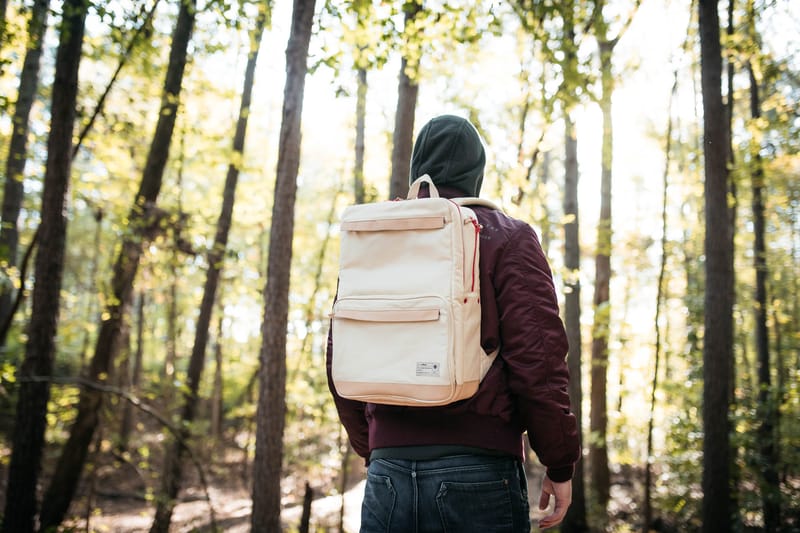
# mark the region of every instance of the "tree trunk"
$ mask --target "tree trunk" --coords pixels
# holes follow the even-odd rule
[[[0,0],[0,50],[1,50],[6,41],[6,34],[5,30],[6,28],[7,14],[6,16],[8,0]],[[4,75],[3,74],[4,66],[0,60],[0,76]]]
[[[340,431],[339,446],[340,450],[343,444],[345,448],[341,463],[341,477],[339,490],[340,492],[341,500],[339,512],[338,529],[340,533],[345,533],[344,522],[346,506],[346,494],[349,482],[349,469],[352,452],[352,447],[349,442],[349,439],[343,437],[341,430]]]
[[[780,488],[777,466],[780,462],[775,430],[778,416],[778,398],[773,393],[769,344],[769,334],[767,322],[768,310],[767,280],[768,275],[765,222],[765,178],[759,143],[751,140],[751,153],[750,170],[752,185],[752,201],[754,244],[754,265],[756,276],[755,305],[755,333],[758,367],[758,418],[761,422],[758,429],[758,435],[761,472],[760,485],[764,519],[764,527],[767,532],[778,531],[781,523]],[[750,81],[750,103],[752,120],[757,122],[761,116],[759,88],[752,65],[747,64]]]
[[[603,118],[602,138],[601,201],[599,220],[597,230],[597,246],[595,260],[594,322],[592,331],[590,429],[592,436],[589,448],[592,488],[602,515],[607,507],[610,493],[610,476],[607,447],[607,387],[608,347],[611,310],[609,296],[611,271],[610,264],[612,245],[612,225],[611,210],[612,188],[613,134],[611,115],[614,84],[612,65],[613,43],[608,41],[604,30],[598,34],[600,54],[602,92],[600,105]],[[598,22],[598,26],[604,29],[605,25]]]
[[[705,158],[705,245],[706,261],[705,320],[703,348],[703,376],[704,380],[703,401],[703,493],[702,512],[704,533],[729,532],[732,526],[730,425],[729,416],[733,346],[732,342],[733,274],[732,232],[728,202],[729,188],[727,161],[728,135],[721,92],[721,77],[722,67],[718,5],[715,0],[699,0],[699,27],[701,50],[701,77],[703,100],[704,152]]]
[[[96,223],[94,241],[91,256],[87,281],[83,288],[83,292],[88,294],[85,313],[87,324],[95,319],[96,287],[97,274],[99,266],[99,259],[101,247],[102,231],[102,222],[104,215],[102,208],[95,208],[95,219]],[[80,364],[82,370],[84,368],[88,351],[91,342],[92,332],[88,327],[83,335],[83,339],[80,352]],[[75,152],[73,148],[73,157],[75,156]]]
[[[418,68],[418,58],[410,64],[407,57],[403,56],[401,60],[398,88],[398,97],[395,118],[395,125],[393,133],[393,144],[391,158],[391,170],[389,199],[406,198],[409,187],[410,160],[412,152],[415,115],[419,87],[416,80],[416,76]],[[419,0],[414,0],[405,5],[405,40],[415,39],[408,31],[410,24],[422,10],[422,6]]]
[[[262,342],[260,351],[259,394],[257,411],[256,450],[252,498],[253,504],[251,526],[253,532],[280,531],[281,494],[280,489],[286,407],[285,395],[286,383],[286,348],[295,200],[300,156],[302,107],[309,45],[316,0],[294,0],[291,30],[286,52],[286,76],[274,199],[270,236],[266,286],[264,292],[264,314],[261,328]]]
[[[177,286],[179,282],[178,265],[179,261],[178,252],[174,242],[168,261],[168,268],[169,276],[165,276],[168,280],[165,310],[166,331],[164,364],[161,379],[161,400],[165,412],[174,413],[175,404],[176,378],[178,331],[178,293]],[[177,189],[180,190],[180,183]]]
[[[62,22],[52,93],[51,120],[47,146],[48,153],[42,195],[39,250],[36,256],[32,314],[28,328],[29,338],[20,372],[21,377],[47,377],[52,374],[56,348],[55,346],[66,241],[67,220],[65,216],[65,203],[71,168],[72,137],[76,112],[75,107],[78,89],[78,74],[88,3],[83,0],[67,0],[64,7],[66,15]],[[2,531],[18,533],[33,531],[37,504],[37,485],[40,472],[50,386],[47,381],[27,381],[20,384],[9,471]]]
[[[354,197],[355,203],[365,203],[364,167],[365,141],[365,127],[366,105],[368,85],[367,82],[367,71],[363,68],[359,68],[357,72],[357,83],[356,124],[355,157],[354,170]]]
[[[311,516],[311,510],[314,493],[308,481],[305,481],[305,489],[303,501],[301,518],[298,530],[298,533],[309,533],[310,520]]]
[[[564,224],[564,259],[565,273],[564,284],[565,302],[564,309],[565,325],[569,347],[567,362],[570,375],[569,388],[570,405],[576,417],[582,450],[582,403],[583,399],[582,384],[582,345],[580,315],[580,248],[579,225],[578,184],[579,179],[578,158],[578,145],[575,126],[570,112],[574,102],[574,96],[569,90],[559,96],[565,110],[564,131],[565,153],[564,168],[565,176],[563,198]],[[560,528],[566,533],[583,533],[588,531],[584,471],[584,462],[581,458],[576,464],[573,479],[572,504],[569,509]],[[573,1],[561,3],[560,10],[564,27],[561,46],[564,56],[562,63],[565,79],[568,73],[575,73],[577,64],[574,14],[575,6]]]
[[[333,196],[326,220],[327,231],[318,251],[312,292],[308,297],[304,312],[306,334],[303,338],[296,362],[288,375],[289,382],[296,380],[298,370],[307,369],[313,364],[313,323],[316,319],[316,308],[317,296],[323,287],[325,263],[332,235],[332,230],[336,224],[336,217],[338,198],[342,191],[340,187]]]
[[[727,150],[728,168],[733,169],[736,165],[736,156],[731,135],[735,106],[735,88],[734,84],[735,68],[735,60],[730,53],[726,53],[726,88],[727,96],[725,100],[727,140]],[[742,530],[742,517],[739,492],[743,474],[741,465],[740,456],[747,451],[741,450],[736,438],[731,440],[731,467],[730,476],[731,496],[730,500],[731,508],[735,510],[732,520],[732,527],[737,530]],[[735,173],[729,171],[729,194],[731,238],[732,253],[735,253],[734,245],[738,207],[737,186]],[[736,391],[738,386],[737,382],[736,355],[732,354],[731,360],[729,402],[728,412],[736,412]],[[738,0],[728,0],[726,37],[729,48],[734,49],[735,30],[734,15],[735,5]],[[747,346],[749,342],[749,336],[746,331],[734,332],[734,342],[743,346],[742,360],[745,365],[749,366],[749,359],[747,355]],[[740,374],[746,379],[753,374],[746,367]],[[735,338],[737,334],[740,338],[744,336],[742,342]],[[735,294],[732,306],[736,307]]]
[[[541,243],[545,256],[549,256],[549,250],[552,239],[551,230],[551,218],[547,200],[547,191],[550,178],[551,154],[549,150],[542,153],[542,161],[540,169],[539,183],[542,213],[539,223]]]
[[[128,217],[131,234],[125,237],[113,268],[112,290],[99,331],[94,354],[88,370],[88,379],[98,381],[105,379],[118,349],[120,326],[124,310],[122,303],[128,301],[147,234],[158,228],[158,221],[153,214],[169,153],[169,149],[179,105],[179,99],[196,9],[195,0],[183,0],[181,4],[172,40],[168,69],[166,74],[159,116],[140,186]],[[74,494],[85,462],[89,444],[97,426],[102,393],[93,389],[84,388],[81,392],[76,419],[58,461],[50,484],[44,498],[41,518],[42,530],[59,525],[66,514]]]
[[[131,372],[130,389],[134,396],[138,392],[141,381],[143,358],[144,307],[145,299],[144,293],[139,293],[136,305],[136,348],[134,352],[133,368]],[[123,451],[127,451],[129,437],[135,422],[134,413],[130,402],[125,402],[122,408],[122,412],[120,424],[119,445],[119,449]]]
[[[7,160],[2,208],[2,224],[0,228],[0,261],[5,261],[7,270],[17,266],[18,244],[19,234],[17,225],[24,194],[23,181],[26,162],[30,112],[37,92],[44,34],[46,30],[49,5],[49,0],[35,0],[31,12],[28,29],[29,37],[18,90],[18,96],[12,121],[12,129]],[[0,324],[4,324],[9,316],[13,305],[13,291],[10,286],[0,287]],[[0,23],[0,43],[3,39],[2,27],[5,23],[5,0],[2,7],[3,19]],[[5,339],[0,337],[0,342],[4,343]],[[12,278],[18,277],[12,274]]]
[[[176,378],[178,358],[178,340],[180,336],[179,319],[179,295],[178,286],[181,276],[179,272],[181,257],[179,246],[179,230],[173,229],[171,236],[172,245],[167,263],[168,276],[167,289],[165,310],[166,332],[164,365],[161,380],[161,399],[164,411],[177,416],[176,407],[176,395],[180,386]],[[186,134],[183,128],[179,134],[178,151],[176,155],[176,174],[175,179],[178,195],[175,209],[179,217],[183,217],[182,196],[186,149],[185,144]]]
[[[259,15],[251,38],[238,120],[233,141],[233,160],[229,165],[225,182],[221,212],[218,220],[214,243],[208,255],[208,268],[203,296],[195,329],[195,336],[187,374],[188,389],[183,393],[181,417],[181,440],[173,439],[168,443],[161,481],[161,491],[153,523],[150,532],[168,533],[175,502],[182,482],[182,463],[185,442],[191,437],[191,423],[195,420],[200,385],[205,363],[208,338],[217,290],[230,230],[236,190],[244,148],[256,65],[264,27],[268,15],[266,2],[260,6]]]
[[[211,433],[216,442],[221,442],[223,431],[224,393],[223,370],[223,353],[222,349],[223,329],[223,317],[218,318],[217,335],[214,347],[214,359],[215,363],[214,372],[214,379],[211,406]]]
[[[577,141],[575,127],[571,117],[567,114],[565,118],[565,181],[563,202],[565,221],[564,226],[565,260],[566,275],[564,284],[565,300],[564,312],[566,330],[569,344],[568,367],[570,375],[569,390],[571,408],[578,422],[579,435],[581,434],[582,408],[582,346],[580,324],[580,252],[578,206],[578,178]],[[588,531],[586,519],[586,508],[583,460],[576,464],[573,480],[573,500],[562,525],[562,530],[567,533]]]
[[[653,518],[652,505],[652,469],[654,418],[662,343],[661,315],[664,298],[667,261],[667,219],[669,171],[671,159],[671,154],[673,123],[672,118],[673,107],[677,91],[677,72],[675,72],[674,82],[671,90],[668,108],[668,121],[666,134],[665,163],[663,177],[661,218],[662,222],[662,232],[660,244],[661,250],[661,257],[657,287],[655,317],[654,321],[655,327],[654,365],[650,393],[650,401],[648,417],[647,442],[645,462],[645,470],[642,533],[649,533]]]

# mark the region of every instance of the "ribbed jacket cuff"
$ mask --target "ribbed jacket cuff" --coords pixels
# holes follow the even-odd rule
[[[568,467],[548,468],[547,471],[547,475],[552,481],[557,483],[564,482],[571,480],[573,476],[574,472],[574,466],[566,466]]]

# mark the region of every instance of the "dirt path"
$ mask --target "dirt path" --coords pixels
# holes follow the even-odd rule
[[[147,533],[152,523],[154,507],[150,502],[123,500],[108,501],[104,498],[97,506],[104,510],[102,515],[92,517],[90,521],[90,531],[96,532],[135,533]],[[250,533],[251,495],[245,491],[222,491],[210,487],[209,492],[214,508],[218,527],[227,533]],[[184,494],[184,501],[177,505],[174,510],[171,531],[175,533],[210,532],[211,528],[208,502],[199,494]],[[339,516],[342,498],[338,495],[315,499],[312,503],[311,520],[311,531],[321,528],[332,529],[338,527]],[[349,533],[357,533],[360,523],[360,508],[364,487],[364,480],[345,493],[344,530]],[[296,529],[300,522],[302,510],[300,504],[286,508],[282,513],[282,519],[285,525]],[[85,523],[73,523],[78,529],[85,530]]]

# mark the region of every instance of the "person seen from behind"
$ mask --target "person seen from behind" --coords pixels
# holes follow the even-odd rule
[[[526,431],[531,447],[546,470],[538,506],[544,511],[554,499],[554,510],[538,522],[542,530],[560,524],[571,502],[573,468],[580,455],[578,427],[568,399],[567,341],[550,268],[534,230],[526,223],[485,206],[471,206],[480,224],[480,262],[481,344],[486,353],[500,350],[474,397],[441,407],[410,407],[365,403],[339,397],[331,378],[331,360],[335,331],[329,332],[327,357],[328,383],[340,417],[354,450],[369,464],[361,517],[361,533],[492,532],[528,533],[531,529],[526,479],[523,467],[524,454],[523,437]],[[486,156],[480,136],[469,120],[444,114],[429,121],[418,134],[412,153],[410,183],[428,173],[442,198],[479,197],[483,179]]]

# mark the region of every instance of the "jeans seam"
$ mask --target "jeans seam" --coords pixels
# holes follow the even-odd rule
[[[412,465],[410,477],[412,482],[413,490],[413,502],[414,524],[414,533],[417,533],[419,526],[419,493],[418,489],[416,469],[417,465],[417,461],[412,461]]]

